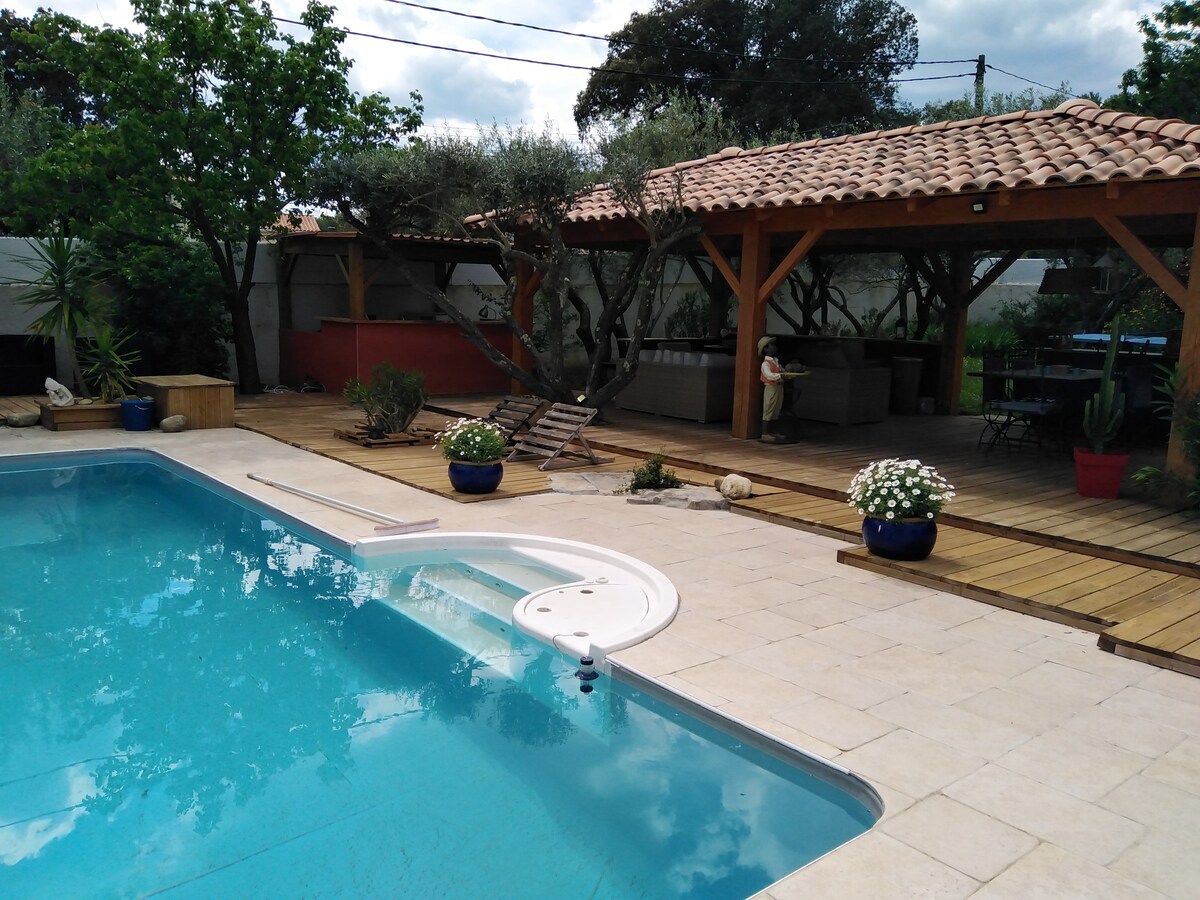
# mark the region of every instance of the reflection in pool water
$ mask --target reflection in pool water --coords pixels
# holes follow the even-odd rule
[[[868,828],[874,817],[863,805],[831,785],[733,739],[626,685],[603,677],[584,695],[568,661],[521,637],[508,623],[476,607],[508,603],[521,592],[454,563],[361,573],[333,552],[154,463],[93,461],[77,468],[23,463],[0,472],[6,575],[0,587],[0,722],[0,885],[5,896],[124,896],[174,888],[199,895],[386,894],[396,896],[745,896]],[[418,623],[452,622],[458,646]],[[462,585],[479,585],[475,605],[461,606]]]

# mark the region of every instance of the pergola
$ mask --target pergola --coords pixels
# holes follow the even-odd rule
[[[1200,125],[1148,118],[1104,109],[1087,100],[1071,100],[1050,111],[1032,111],[746,150],[732,147],[704,159],[682,162],[650,174],[652,195],[674,194],[685,207],[699,215],[702,230],[698,242],[740,301],[732,436],[744,439],[758,437],[761,402],[756,344],[765,331],[767,300],[814,248],[851,252],[919,252],[947,308],[937,410],[956,413],[969,304],[1025,251],[1052,247],[1103,248],[1118,244],[1185,313],[1180,355],[1182,390],[1200,390]],[[570,246],[593,248],[630,246],[646,235],[610,191],[601,186],[580,198],[563,231]],[[1190,248],[1190,279],[1186,282],[1163,263],[1158,252],[1167,247]],[[972,251],[1004,251],[991,270],[973,282]],[[1179,441],[1171,436],[1170,468],[1182,471],[1186,466]],[[517,298],[533,294],[519,286]],[[948,266],[938,251],[948,251]]]

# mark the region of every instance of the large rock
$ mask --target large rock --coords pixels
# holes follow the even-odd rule
[[[643,490],[629,497],[628,503],[639,505],[658,505],[697,510],[721,510],[729,508],[729,501],[713,488],[685,487],[660,490]]]
[[[40,412],[20,412],[7,415],[6,422],[7,426],[19,428],[33,426],[39,424],[40,420]]]
[[[750,480],[743,476],[731,473],[718,481],[716,485],[717,490],[728,500],[737,500],[746,499],[752,496],[752,484]]]
[[[160,422],[160,428],[163,433],[176,433],[183,432],[186,428],[186,417],[182,415],[167,416]]]

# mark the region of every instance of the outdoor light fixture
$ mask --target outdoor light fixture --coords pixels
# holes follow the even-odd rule
[[[981,215],[986,212],[986,203],[982,198],[971,202],[971,210],[974,214]]]

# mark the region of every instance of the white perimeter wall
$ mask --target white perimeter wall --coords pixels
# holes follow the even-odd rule
[[[318,331],[320,317],[346,316],[348,309],[348,290],[335,257],[303,257],[296,266],[291,281],[294,329]],[[262,244],[257,255],[250,306],[261,377],[268,386],[279,382],[279,293],[277,285],[277,257],[275,244]],[[385,265],[376,272],[377,261],[366,260],[367,275],[376,274],[366,294],[366,313],[381,319],[437,317],[437,310],[393,267]],[[24,290],[14,283],[31,277],[31,271],[17,261],[32,254],[23,238],[0,237],[0,334],[24,334],[40,313],[14,302]],[[1046,264],[1041,259],[1019,260],[971,306],[971,321],[994,319],[996,309],[1005,301],[1027,299],[1035,295]],[[494,310],[486,311],[485,295],[498,295],[502,289],[500,278],[489,266],[466,264],[456,267],[448,292],[451,301],[472,318],[496,318]],[[650,336],[663,336],[666,319],[678,297],[700,288],[689,268],[680,262],[668,265],[664,292],[666,303]],[[847,293],[851,310],[859,316],[890,303],[891,289],[862,286],[849,277],[838,282]],[[580,264],[572,274],[578,291],[596,310],[599,301],[587,266]],[[767,331],[785,333],[791,330],[772,312],[768,310]],[[433,264],[414,265],[418,275],[433,280]],[[230,374],[236,379],[236,368],[230,347]],[[980,265],[980,274],[987,269],[987,260]]]

